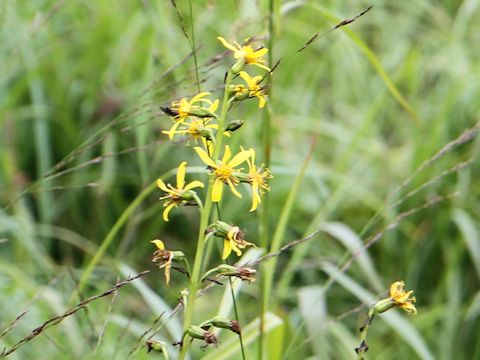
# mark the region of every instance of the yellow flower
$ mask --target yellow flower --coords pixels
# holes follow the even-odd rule
[[[374,304],[373,309],[373,314],[379,314],[384,312],[394,307],[400,307],[404,309],[407,313],[412,314],[416,314],[417,310],[413,304],[416,300],[415,297],[411,296],[413,294],[413,290],[406,292],[404,290],[405,283],[402,281],[397,281],[392,284],[390,288],[390,297],[385,299],[380,300]]]
[[[270,70],[265,64],[265,60],[261,58],[268,52],[268,48],[261,48],[254,50],[251,46],[247,45],[241,45],[236,42],[232,44],[227,42],[223,37],[217,37],[218,40],[222,42],[223,45],[234,53],[234,58],[240,63],[251,64],[259,67],[265,70],[270,71]]]
[[[193,97],[190,101],[186,98],[182,98],[181,100],[177,101],[173,101],[171,107],[163,107],[161,108],[164,112],[173,117],[174,123],[173,127],[168,132],[174,132],[180,123],[183,123],[186,118],[190,116],[194,116],[202,118],[215,116],[214,112],[218,109],[219,100],[212,101],[203,97],[207,96],[211,94],[208,92],[202,92]],[[208,108],[202,107],[202,103],[207,104]]]
[[[168,222],[168,215],[172,208],[181,204],[185,204],[198,199],[195,193],[192,189],[199,187],[203,188],[204,184],[197,180],[193,181],[186,185],[185,184],[185,175],[187,162],[183,161],[179,166],[177,172],[177,178],[176,176],[177,183],[176,188],[169,184],[167,186],[162,179],[158,179],[156,183],[159,188],[167,194],[159,199],[168,199],[164,204],[163,219]]]
[[[390,298],[393,303],[393,306],[403,308],[407,313],[416,315],[417,311],[413,303],[416,302],[416,298],[412,295],[414,291],[412,290],[405,292],[404,289],[405,283],[402,281],[397,281],[392,284],[390,288]]]
[[[239,75],[240,75],[247,85],[247,86],[241,85],[243,84],[233,86],[233,90],[236,99],[241,100],[245,98],[250,98],[257,97],[259,101],[259,108],[264,108],[266,101],[266,96],[264,92],[264,87],[259,85],[263,78],[260,76],[250,77],[250,75],[244,71],[240,71]]]
[[[227,259],[233,250],[237,256],[241,256],[243,251],[240,251],[248,246],[256,246],[252,243],[248,242],[244,240],[243,236],[243,232],[237,226],[233,226],[228,233],[226,238],[224,238],[224,247],[222,257],[223,260]]]
[[[244,239],[244,234],[238,226],[234,226],[222,221],[218,220],[213,224],[206,229],[209,236],[213,234],[215,237],[223,238],[224,242],[224,247],[223,252],[222,259],[227,259],[233,250],[238,256],[242,256],[242,250],[248,246],[256,246],[252,243],[248,242]]]
[[[210,140],[214,140],[214,134],[213,130],[218,129],[218,124],[208,124],[212,120],[208,118],[193,118],[188,122],[184,122],[180,124],[175,123],[170,130],[166,131],[162,131],[162,133],[167,134],[172,141],[176,134],[181,134],[186,135],[189,139],[193,139],[197,144],[197,140],[202,138]],[[230,137],[230,133],[226,130],[224,133],[225,136]],[[176,129],[179,128],[179,130]]]
[[[202,161],[212,169],[215,177],[212,193],[212,201],[217,202],[221,201],[223,192],[223,184],[227,184],[234,195],[241,198],[241,194],[237,191],[235,187],[240,182],[236,175],[243,169],[237,169],[236,167],[247,160],[247,159],[253,155],[253,150],[242,150],[232,158],[230,147],[226,144],[225,148],[224,155],[221,161],[215,162],[202,148],[198,147],[194,148]]]
[[[172,141],[174,135],[179,134],[187,135],[190,138],[196,141],[200,138],[204,137],[208,137],[212,129],[218,129],[218,124],[208,124],[211,119],[192,118],[189,122],[185,122],[181,124],[179,130],[175,129],[179,126],[175,124],[170,130],[166,131],[162,131],[162,133],[167,134]]]
[[[164,243],[160,240],[156,239],[156,240],[151,241],[157,248],[153,255],[153,262],[159,262],[159,268],[165,268],[165,275],[166,283],[168,286],[170,279],[170,274],[171,266],[173,258],[173,252],[165,250]]]
[[[253,151],[253,154],[247,161],[249,167],[249,171],[247,177],[247,182],[251,183],[252,189],[252,206],[250,212],[256,211],[259,203],[261,203],[261,197],[265,192],[270,190],[270,188],[266,181],[273,177],[268,169],[263,169],[263,165],[258,171],[255,162],[255,154]]]

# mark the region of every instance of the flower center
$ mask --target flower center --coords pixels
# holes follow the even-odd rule
[[[233,169],[230,167],[226,165],[222,164],[215,170],[215,174],[217,178],[225,182],[230,178],[233,172]]]

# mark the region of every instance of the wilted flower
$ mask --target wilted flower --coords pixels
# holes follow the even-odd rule
[[[180,262],[185,260],[185,256],[183,252],[179,251],[172,251],[166,250],[163,241],[158,239],[150,241],[158,248],[153,254],[153,262],[158,263],[159,268],[165,268],[165,275],[166,283],[168,286],[170,279],[170,272],[172,264],[172,261]]]
[[[169,356],[166,343],[164,342],[151,339],[150,339],[146,341],[147,348],[147,352],[151,352],[153,350],[158,352],[162,354],[164,360],[169,360]]]
[[[211,345],[209,344],[217,345],[218,341],[215,335],[212,333],[198,326],[192,325],[187,329],[187,334],[194,339],[199,339],[205,341],[206,345]]]
[[[227,329],[240,335],[241,333],[241,329],[239,324],[237,320],[232,320],[220,316],[216,316],[198,325],[202,328],[207,330],[212,326],[219,328]]]
[[[202,278],[202,281],[206,280],[209,276],[216,273],[228,277],[236,277],[246,281],[252,282],[255,281],[256,271],[255,269],[243,267],[238,267],[226,264],[222,264],[212,269],[211,269],[204,274]]]

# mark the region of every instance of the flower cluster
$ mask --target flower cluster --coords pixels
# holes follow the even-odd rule
[[[250,212],[254,212],[261,205],[263,195],[270,190],[268,182],[273,176],[265,166],[254,163],[256,157],[254,148],[240,146],[235,152],[231,144],[224,144],[247,121],[243,120],[227,120],[229,110],[243,101],[254,98],[258,100],[258,108],[265,108],[267,101],[267,97],[265,81],[270,70],[265,64],[264,55],[269,51],[262,47],[253,48],[252,41],[247,40],[242,44],[228,42],[222,37],[217,38],[232,53],[234,60],[227,72],[222,103],[209,92],[201,92],[190,98],[182,98],[162,107],[162,111],[171,118],[172,124],[168,130],[161,131],[171,140],[183,139],[187,146],[193,141],[193,149],[198,158],[198,162],[205,165],[205,174],[208,178],[208,183],[194,178],[187,182],[188,171],[187,162],[183,161],[179,164],[176,174],[176,184],[172,185],[167,179],[158,179],[156,183],[162,194],[160,198],[163,202],[163,220],[168,222],[172,210],[182,205],[198,207],[200,214],[200,227],[195,264],[191,272],[187,257],[180,251],[167,250],[163,241],[157,239],[152,241],[156,248],[153,259],[160,269],[164,269],[166,284],[170,282],[172,268],[187,275],[190,280],[190,291],[186,291],[182,297],[182,303],[185,307],[186,319],[191,318],[189,313],[196,299],[198,289],[204,281],[219,282],[213,278],[227,277],[251,282],[255,280],[256,269],[231,265],[224,262],[234,253],[239,258],[248,247],[255,247],[254,243],[247,241],[241,227],[224,221],[217,221],[208,225],[212,214],[213,204],[220,211],[220,205],[229,194],[223,190],[227,187],[234,198],[242,199],[245,187],[251,195]],[[217,345],[217,338],[209,330],[211,326],[228,329],[240,335],[240,325],[236,321],[220,318],[213,318],[197,326],[186,320],[184,326],[184,339],[187,335],[192,339],[200,339],[207,345]],[[220,255],[220,263],[201,274],[203,249],[206,241],[211,238],[223,239],[223,251]],[[252,74],[246,71],[254,65],[262,74]],[[161,344],[149,343],[150,348],[163,351]],[[178,343],[183,346],[183,339]]]

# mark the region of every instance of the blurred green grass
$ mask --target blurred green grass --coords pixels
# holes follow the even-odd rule
[[[270,336],[270,358],[352,358],[364,310],[334,322],[335,318],[378,296],[392,281],[404,279],[417,296],[419,315],[406,318],[401,313],[375,322],[368,338],[371,358],[406,359],[412,358],[479,359],[480,265],[478,156],[478,139],[452,149],[419,174],[388,203],[384,201],[422,163],[478,121],[480,92],[479,8],[476,1],[439,1],[402,2],[374,1],[374,9],[346,29],[330,33],[299,54],[285,60],[274,74],[272,171],[275,175],[269,197],[272,237],[287,196],[309,148],[309,138],[317,136],[317,144],[282,238],[284,243],[323,228],[321,235],[278,259],[272,322],[277,324]],[[170,120],[158,108],[174,99],[196,93],[194,63],[174,8],[169,1],[49,1],[19,2],[8,0],[0,3],[0,202],[0,294],[0,330],[7,327],[23,309],[29,312],[0,343],[8,348],[48,318],[68,308],[74,288],[89,261],[122,213],[151,182],[177,165],[185,156],[192,167],[202,166],[182,144],[169,144],[159,131],[168,128]],[[160,237],[192,257],[197,229],[196,209],[187,208],[173,214],[171,223],[163,224],[155,191],[128,215],[81,295],[88,296],[111,287],[118,278],[146,268],[153,270],[142,286],[121,289],[109,313],[109,299],[100,300],[19,349],[8,358],[123,358],[167,303],[173,307],[186,279],[175,273],[170,288],[163,286],[162,273],[152,267],[150,239]],[[267,2],[244,1],[232,2],[194,1],[194,24],[202,89],[219,95],[226,61],[207,65],[210,59],[224,51],[215,36],[237,39],[266,35]],[[274,59],[292,54],[318,31],[326,31],[340,19],[352,17],[367,6],[349,1],[292,1],[283,3]],[[408,217],[366,252],[371,264],[370,274],[357,261],[343,274],[336,267],[360,237],[364,240],[382,229],[403,212],[457,191],[457,196]],[[232,117],[249,121],[241,130],[243,142],[261,151],[261,117],[253,101],[234,109]],[[249,202],[226,201],[222,216],[246,227],[249,240],[256,241],[257,218],[248,212]],[[240,295],[242,324],[257,318],[258,286],[243,286]],[[396,206],[390,205],[421,185],[469,158],[473,164],[446,176]],[[223,289],[215,289],[198,304],[202,312],[214,315]],[[170,341],[178,340],[177,320],[170,321],[161,335]],[[389,80],[416,113],[417,119],[392,95]],[[186,29],[190,29],[187,1],[177,1]],[[222,346],[195,355],[222,356]],[[322,291],[328,276],[338,277],[336,282]],[[97,347],[98,335],[108,320],[102,342]],[[248,358],[254,358],[255,344],[247,348]],[[135,357],[148,358],[143,349]],[[377,212],[376,221],[365,227]],[[62,166],[49,170],[64,159]]]

